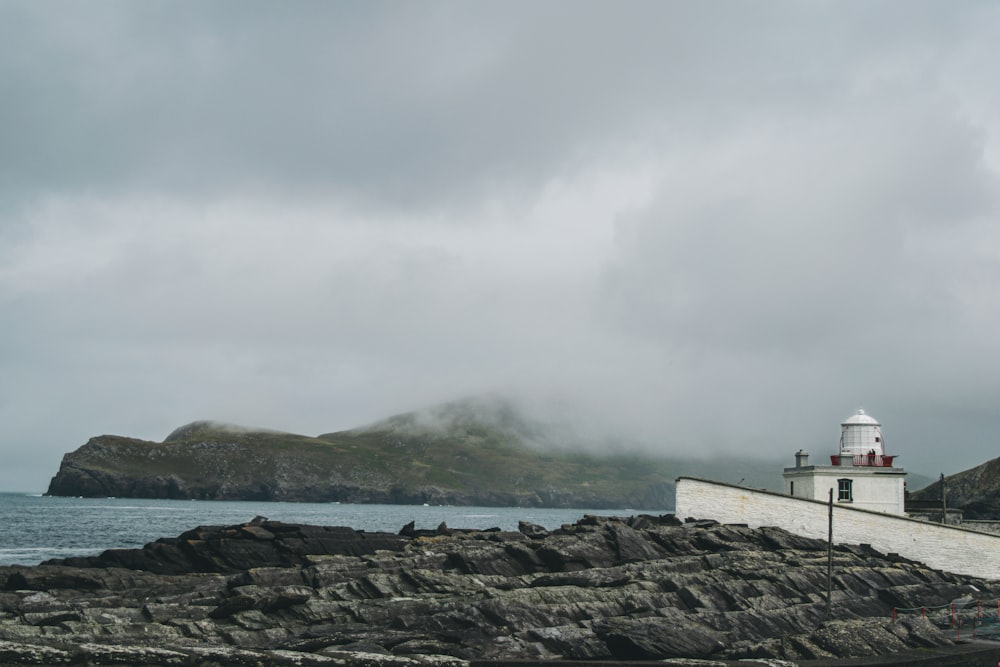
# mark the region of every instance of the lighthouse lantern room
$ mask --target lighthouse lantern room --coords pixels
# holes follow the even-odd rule
[[[807,452],[800,449],[795,455],[795,466],[784,470],[785,492],[796,497],[827,501],[831,490],[835,502],[856,508],[904,515],[904,487],[905,471],[893,465],[895,456],[887,454],[880,423],[862,410],[858,412],[842,422],[839,447],[836,454],[830,456],[830,465],[809,465]]]

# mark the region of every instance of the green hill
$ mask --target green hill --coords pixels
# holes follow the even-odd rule
[[[766,485],[780,480],[780,462],[729,461],[725,464],[655,457],[632,450],[620,443],[603,442],[601,455],[577,451],[581,445],[570,429],[528,419],[510,403],[496,398],[454,402],[423,411],[398,415],[363,428],[320,435],[316,437],[199,421],[177,429],[161,443],[116,436],[99,436],[65,457],[48,490],[49,495],[140,497],[378,503],[605,508],[670,509],[673,503],[673,480],[682,473]]]
[[[980,465],[947,477],[945,481],[948,507],[963,508],[965,519],[1000,519],[1000,458],[996,458]],[[910,499],[921,501],[939,501],[941,496],[940,480],[935,482],[911,494]]]

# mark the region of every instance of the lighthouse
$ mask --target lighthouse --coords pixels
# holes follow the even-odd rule
[[[783,469],[785,492],[795,497],[827,501],[832,489],[834,502],[855,508],[904,515],[904,489],[905,471],[893,464],[896,456],[887,454],[881,425],[878,420],[859,409],[857,413],[842,421],[839,445],[831,456],[829,465],[810,465],[808,452],[801,449],[795,454],[795,466]]]

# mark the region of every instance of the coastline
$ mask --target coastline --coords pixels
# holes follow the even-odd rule
[[[0,492],[0,523],[6,527],[0,534],[0,565],[32,565],[46,559],[76,555],[96,555],[107,548],[141,548],[144,544],[166,536],[173,536],[199,525],[225,525],[246,522],[258,515],[291,523],[325,525],[347,525],[370,532],[395,532],[412,520],[418,528],[433,529],[443,522],[455,528],[493,528],[516,531],[520,519],[552,529],[576,521],[585,515],[625,515],[637,513],[636,509],[599,510],[590,508],[568,509],[403,505],[358,505],[346,503],[311,503],[232,501],[172,500],[116,498],[70,498]],[[652,514],[670,511],[668,507],[652,509]]]
[[[640,515],[618,518],[591,516],[553,530],[523,522],[517,531],[406,528],[397,534],[269,521],[197,529],[132,550],[113,550],[98,557],[31,567],[0,567],[5,618],[0,619],[0,662],[86,661],[92,664],[261,664],[436,665],[462,665],[484,661],[569,660],[591,662],[680,659],[805,661],[901,655],[913,650],[944,650],[955,646],[955,631],[915,617],[892,618],[892,608],[946,603],[961,596],[998,596],[998,583],[941,572],[861,546],[837,545],[834,551],[834,598],[829,616],[824,595],[827,544],[771,528],[752,529],[708,521],[680,521],[671,515]]]

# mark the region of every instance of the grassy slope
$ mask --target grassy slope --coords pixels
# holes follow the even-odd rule
[[[423,436],[403,437],[376,431],[334,434],[318,438],[290,434],[213,432],[203,428],[197,436],[156,443],[115,436],[102,436],[75,455],[75,464],[121,477],[180,477],[191,487],[212,487],[224,482],[241,483],[258,478],[263,484],[284,474],[307,483],[333,479],[364,486],[397,487],[409,491],[428,486],[464,492],[526,493],[541,490],[601,496],[613,496],[633,492],[673,479],[666,464],[629,456],[597,459],[583,454],[540,453],[488,433],[467,439]]]
[[[321,439],[377,456],[387,472],[395,477],[408,476],[414,486],[435,485],[462,490],[481,489],[516,492],[549,489],[607,496],[625,489],[629,491],[672,482],[679,475],[711,476],[721,473],[725,482],[746,478],[747,482],[781,488],[780,462],[696,460],[642,454],[611,442],[600,442],[601,455],[580,452],[579,439],[569,429],[531,420],[502,399],[473,399],[444,404],[423,412],[401,414],[362,429],[320,435]]]
[[[1000,517],[1000,457],[946,478],[947,499],[949,506],[966,508],[967,518],[991,518]],[[911,494],[912,498],[918,500],[931,500],[936,501],[940,499],[940,483],[936,482]]]
[[[316,488],[332,481],[381,488],[400,488],[407,491],[433,486],[465,493],[497,492],[518,494],[545,491],[599,497],[641,496],[644,489],[671,483],[681,474],[710,477],[733,483],[744,477],[747,484],[780,488],[780,462],[738,461],[704,461],[660,458],[618,450],[601,456],[569,451],[576,443],[568,433],[523,418],[509,404],[465,402],[450,403],[427,412],[402,414],[365,428],[312,437],[288,433],[250,430],[200,422],[177,429],[162,444],[114,436],[102,436],[74,454],[77,463],[93,469],[128,477],[177,476],[194,488],[223,484],[272,483],[276,478]]]

